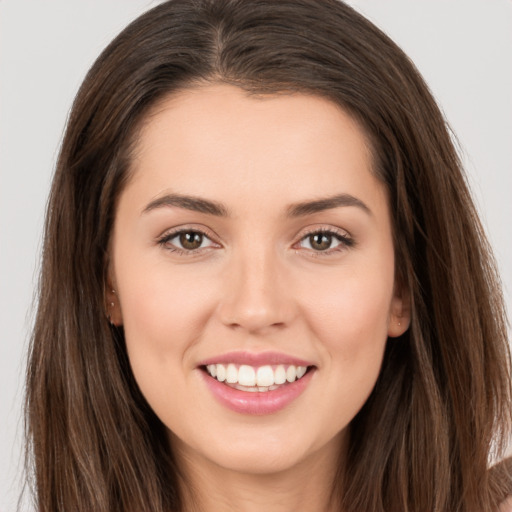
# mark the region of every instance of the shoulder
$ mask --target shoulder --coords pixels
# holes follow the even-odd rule
[[[498,512],[512,512],[512,457],[510,457],[493,466],[490,470],[490,475],[493,480],[499,484],[500,488],[504,489],[508,495],[506,499],[502,501],[497,511]]]
[[[512,512],[512,495],[509,495],[507,499],[501,503],[500,508],[499,506],[498,512]]]

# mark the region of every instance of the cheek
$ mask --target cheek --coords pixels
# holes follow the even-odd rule
[[[352,419],[362,406],[371,392],[379,375],[387,339],[389,316],[393,292],[393,273],[389,269],[378,266],[373,269],[369,267],[348,272],[336,280],[326,281],[321,291],[319,286],[316,293],[310,296],[310,300],[303,308],[303,313],[317,341],[317,348],[325,355],[331,389],[335,390],[332,395],[322,397],[327,408],[338,411],[342,417],[338,420],[345,425]],[[339,408],[339,403],[344,404],[343,408]]]
[[[182,420],[179,411],[186,410],[189,405],[188,392],[190,385],[195,385],[191,381],[193,362],[191,355],[196,344],[200,342],[202,334],[212,310],[212,300],[204,286],[198,286],[198,282],[186,271],[178,271],[170,272],[168,265],[162,264],[152,265],[144,265],[144,269],[128,265],[119,268],[118,272],[122,302],[123,323],[128,356],[134,377],[142,393],[159,418],[167,425],[178,431],[182,430]]]
[[[213,308],[213,302],[204,286],[197,285],[202,282],[185,271],[170,271],[170,266],[163,264],[145,264],[143,269],[125,262],[118,270],[123,322],[128,353],[134,374],[146,379],[148,375],[157,375],[160,368],[164,374],[171,368],[178,370],[187,364],[187,352],[197,342]]]
[[[304,314],[308,316],[310,323],[318,335],[318,339],[322,340],[335,351],[343,350],[345,346],[349,352],[355,343],[360,346],[382,342],[387,339],[387,330],[393,292],[393,272],[379,267],[373,268],[352,269],[337,278],[331,276],[322,283],[317,281],[315,287],[309,287],[314,293],[309,292],[307,303],[303,306]]]
[[[188,332],[193,328],[202,325],[209,310],[210,299],[204,286],[201,277],[185,271],[172,271],[171,266],[164,263],[151,266],[142,264],[139,269],[128,265],[120,269],[123,274],[121,290],[123,323],[126,331],[147,333],[147,337],[169,342],[169,332],[179,338],[184,334],[184,329]]]

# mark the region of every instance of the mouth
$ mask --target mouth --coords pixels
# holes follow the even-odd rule
[[[219,404],[237,413],[247,415],[264,415],[273,414],[285,409],[305,393],[312,381],[317,369],[315,365],[307,361],[283,354],[270,352],[255,354],[244,352],[233,352],[201,362],[198,368],[199,372],[206,387]]]
[[[305,366],[288,364],[253,366],[244,364],[226,363],[202,365],[201,369],[218,382],[222,383],[231,388],[246,392],[256,392],[263,393],[276,390],[300,380],[309,372],[313,370],[314,366]]]

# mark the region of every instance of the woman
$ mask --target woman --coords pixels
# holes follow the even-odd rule
[[[57,168],[48,209],[39,305],[28,373],[28,434],[34,459],[36,492],[40,510],[183,510],[454,511],[496,510],[511,491],[505,464],[488,470],[502,455],[510,434],[510,364],[504,308],[492,259],[443,119],[420,75],[396,45],[360,15],[337,0],[295,1],[186,0],[165,2],[135,21],[114,40],[93,66],[75,99]]]

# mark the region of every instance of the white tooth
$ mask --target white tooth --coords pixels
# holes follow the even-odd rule
[[[294,366],[289,366],[286,372],[286,380],[289,382],[293,382],[296,380],[297,372],[296,367]]]
[[[274,384],[274,373],[271,366],[267,365],[258,368],[257,373],[256,380],[258,387],[266,387],[270,386]]]
[[[245,392],[258,392],[258,388],[254,386],[244,386],[239,384],[235,384],[230,386],[234,388]]]
[[[234,383],[238,382],[238,371],[235,365],[233,364],[228,364],[226,372],[226,382],[230,383]]]
[[[261,392],[267,392],[269,391],[269,387],[258,387],[258,391]]]
[[[285,366],[279,365],[276,369],[274,373],[274,383],[278,385],[283,384],[286,382],[286,371],[284,367]]]
[[[302,366],[298,366],[297,369],[297,379],[299,379],[304,376],[305,372],[306,374],[307,367]]]
[[[222,364],[217,364],[216,367],[216,379],[221,382],[225,381],[226,379],[226,369],[224,365]]]
[[[217,371],[216,365],[214,364],[212,364],[207,366],[207,369],[209,373],[212,377],[216,377]]]
[[[238,372],[238,383],[241,385],[250,387],[256,385],[256,376],[254,368],[250,366],[246,365],[241,365]]]

